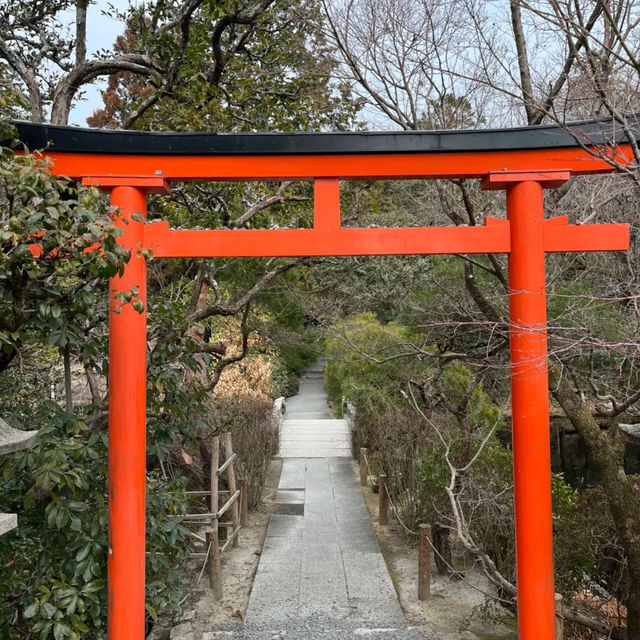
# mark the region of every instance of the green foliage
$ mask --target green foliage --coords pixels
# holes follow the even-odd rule
[[[59,409],[55,403],[43,403],[32,419],[42,424],[36,443],[31,449],[3,459],[0,467],[3,489],[0,499],[0,511],[20,511],[20,525],[17,530],[0,538],[0,561],[6,569],[0,576],[0,629],[3,637],[10,638],[29,632],[33,638],[105,638],[106,592],[107,507],[106,501],[107,439],[105,434]],[[180,562],[185,556],[186,532],[176,517],[187,512],[183,480],[166,479],[152,475],[149,479],[148,510],[149,549],[153,552],[147,564],[153,579],[149,581],[147,596],[150,608],[166,610],[176,606],[176,587]]]
[[[457,478],[456,492],[462,509],[469,517],[471,534],[484,546],[508,576],[513,572],[511,469],[511,451],[494,435],[503,425],[502,414],[468,366],[456,360],[444,361],[427,357],[437,349],[424,345],[424,337],[395,322],[382,324],[369,312],[354,316],[332,328],[327,347],[330,357],[325,370],[325,386],[336,403],[346,395],[355,406],[358,414],[355,433],[356,446],[368,446],[372,462],[388,476],[388,488],[410,522],[437,522],[445,526],[453,526],[449,500],[445,491],[451,481],[450,470],[445,458],[446,448],[451,463],[462,469],[476,456],[485,438],[490,437],[473,465]],[[411,388],[417,406],[413,409],[405,398]],[[415,357],[417,345],[422,347],[423,358]]]
[[[288,372],[300,373],[307,369],[317,360],[318,354],[312,343],[314,336],[312,332],[308,330],[301,332],[303,340],[295,344],[280,344],[279,349],[285,368]]]
[[[88,407],[87,420],[70,415],[49,399],[49,387],[59,374],[52,369],[61,348],[70,348],[87,366],[101,373],[107,373],[103,324],[106,315],[107,279],[121,271],[128,257],[116,244],[118,232],[109,219],[104,198],[96,191],[84,189],[51,176],[42,160],[30,155],[19,157],[4,151],[0,156],[0,199],[3,205],[0,220],[0,312],[0,362],[3,417],[16,424],[41,428],[34,448],[0,460],[1,479],[0,510],[20,513],[20,528],[0,538],[0,560],[5,568],[0,577],[0,633],[3,637],[66,638],[101,638],[105,636],[107,519],[106,503],[107,441],[102,418]],[[178,518],[149,523],[149,542],[151,551],[148,604],[152,610],[169,610],[176,605],[176,581],[186,539]],[[175,366],[169,367],[165,365],[152,367],[149,383],[157,395],[159,385],[164,385],[164,415],[191,424],[185,416],[195,405],[179,387],[183,374]],[[156,515],[185,513],[184,480],[150,476],[150,505]],[[166,447],[170,438],[151,420],[151,448]],[[131,298],[131,292],[123,292],[123,298]],[[14,366],[19,356],[21,368]]]
[[[317,130],[342,128],[353,117],[356,107],[348,92],[348,85],[332,81],[336,63],[329,54],[330,48],[323,35],[321,5],[316,1],[298,0],[292,3],[278,0],[249,25],[237,25],[224,31],[220,39],[220,50],[216,51],[212,37],[212,28],[223,16],[250,11],[234,2],[207,2],[193,15],[188,41],[173,93],[173,100],[150,115],[159,129],[273,131]],[[131,29],[129,46],[136,50],[145,50],[167,68],[182,53],[180,29],[170,31],[157,29],[164,21],[173,19],[176,2],[157,3],[155,20],[149,21],[147,7],[133,11],[129,22]]]
[[[408,329],[396,323],[381,324],[372,313],[366,312],[351,317],[343,323],[334,325],[328,334],[327,343],[328,361],[325,368],[325,386],[332,402],[339,407],[343,396],[347,397],[364,417],[374,417],[404,403],[398,391],[413,375],[424,370],[424,366],[413,357],[399,358],[394,357],[403,349],[411,353],[410,344],[420,338]]]
[[[284,359],[278,355],[270,357],[271,372],[270,383],[270,397],[277,398],[289,395],[289,370]]]
[[[0,155],[0,251],[0,371],[6,367],[26,343],[38,342],[61,349],[70,345],[77,349],[83,348],[87,359],[93,355],[92,346],[85,341],[87,330],[97,319],[97,298],[105,296],[105,283],[107,278],[121,272],[127,257],[116,244],[119,233],[105,214],[104,201],[96,191],[78,188],[64,180],[52,177],[43,161],[32,155],[16,156],[5,150]]]
[[[573,337],[577,329],[582,335],[586,332],[597,335],[604,339],[612,342],[624,340],[629,331],[629,320],[626,316],[624,309],[617,302],[599,299],[593,296],[593,291],[597,290],[596,283],[584,278],[577,282],[563,281],[557,284],[549,297],[548,314],[551,321],[561,319],[562,326],[558,332]]]

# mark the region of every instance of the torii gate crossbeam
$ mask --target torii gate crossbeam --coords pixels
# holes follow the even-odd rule
[[[554,640],[555,629],[547,363],[545,252],[627,250],[629,242],[628,224],[569,225],[565,217],[544,220],[543,189],[557,187],[576,175],[609,172],[632,161],[630,149],[612,121],[590,121],[563,128],[548,126],[501,130],[336,134],[191,134],[106,131],[17,123],[20,136],[30,149],[45,149],[54,172],[110,191],[112,205],[119,209],[120,243],[132,253],[123,275],[111,281],[110,342],[109,469],[108,640],[144,640],[145,543],[146,279],[146,262],[139,250],[150,250],[156,258],[185,257],[506,253],[509,257],[509,305],[518,618],[519,640]],[[314,181],[314,228],[273,230],[171,230],[166,222],[144,224],[147,192],[168,192],[170,181],[241,181],[289,179]],[[484,226],[467,227],[348,229],[340,225],[339,180],[413,178],[454,178],[481,179],[483,188],[507,191],[507,219],[487,219]],[[145,309],[141,314],[115,300],[116,292],[136,287]]]

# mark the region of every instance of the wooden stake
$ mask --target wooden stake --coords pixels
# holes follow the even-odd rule
[[[426,524],[419,524],[419,557],[418,580],[418,600],[423,601],[429,600],[430,595],[431,558],[431,527]]]
[[[237,491],[236,478],[233,461],[228,467],[227,471],[228,475],[228,483],[231,496]],[[234,530],[240,526],[239,507],[237,500],[231,507],[231,517]],[[224,442],[227,459],[231,459],[233,455],[232,437],[231,432],[224,433]],[[237,547],[239,543],[239,536],[236,535],[233,541],[233,546]]]
[[[368,472],[366,460],[367,448],[360,448],[360,468],[359,466],[360,473],[360,486],[367,486],[368,482]]]
[[[241,492],[240,505],[240,527],[248,527],[248,492],[247,482],[246,478],[239,478],[239,487]]]
[[[221,601],[223,596],[222,586],[221,557],[217,528],[206,531],[206,537],[207,541],[210,545],[209,560],[209,564],[210,586],[213,592],[215,601]]]
[[[216,600],[222,600],[222,586],[221,563],[218,533],[218,517],[211,519],[211,529],[207,534],[207,539],[211,546],[210,553],[209,567],[210,571],[210,585]],[[220,441],[219,436],[214,436],[212,440],[210,489],[211,493],[210,500],[210,509],[212,514],[217,514],[218,508],[218,483],[219,449]]]
[[[386,480],[387,476],[385,474],[381,474],[378,476],[379,498],[379,523],[382,525],[388,525],[388,497],[386,487]]]
[[[555,609],[556,615],[555,619],[556,629],[556,640],[563,640],[563,625],[564,621],[563,612],[563,596],[559,593],[555,593]]]

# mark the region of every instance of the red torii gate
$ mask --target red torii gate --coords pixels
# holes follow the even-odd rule
[[[518,627],[520,640],[554,640],[555,630],[547,363],[545,252],[628,250],[629,229],[627,224],[569,225],[566,217],[544,220],[543,189],[557,187],[576,175],[613,172],[614,166],[632,163],[631,150],[613,121],[575,123],[566,129],[548,126],[503,130],[379,133],[300,134],[192,134],[103,131],[16,122],[22,141],[31,149],[45,149],[54,172],[109,191],[112,205],[119,209],[120,243],[132,252],[122,277],[112,278],[110,322],[108,640],[144,640],[145,553],[146,281],[146,262],[139,250],[151,250],[155,258],[185,257],[318,256],[508,253],[513,452],[516,532]],[[147,193],[169,193],[171,181],[217,181],[302,180],[315,182],[313,229],[253,230],[171,230],[166,222],[144,223]],[[486,218],[484,227],[374,228],[341,228],[338,180],[446,178],[481,179],[482,188],[507,191],[507,219]],[[114,299],[117,292],[135,287],[145,308],[141,314]]]

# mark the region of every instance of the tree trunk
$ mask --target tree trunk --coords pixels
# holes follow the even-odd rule
[[[613,520],[627,558],[629,577],[629,593],[625,604],[627,608],[627,635],[629,640],[640,640],[640,504],[634,494],[633,488],[624,470],[624,444],[616,428],[601,430],[590,409],[568,383],[557,366],[549,364],[549,383],[551,392],[585,443],[591,463],[599,473]]]
[[[452,568],[451,545],[450,538],[450,531],[448,527],[443,526],[438,523],[433,523],[432,530],[435,562],[439,575],[450,575],[453,573]]]

